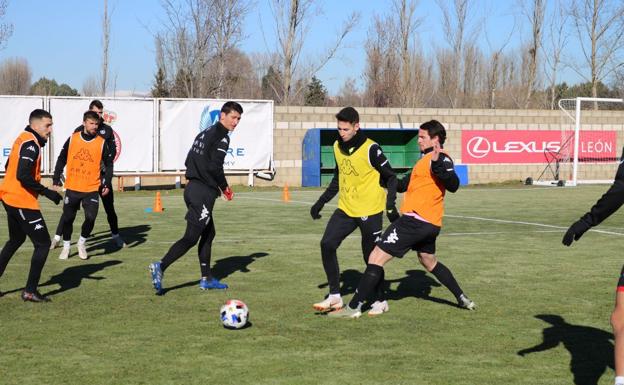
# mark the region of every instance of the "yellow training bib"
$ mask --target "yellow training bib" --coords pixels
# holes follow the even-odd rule
[[[345,155],[340,151],[337,140],[334,144],[334,153],[339,171],[338,175],[339,179],[339,196],[338,207],[348,215],[352,217],[361,217],[370,216],[383,211],[385,207],[385,191],[380,185],[380,174],[371,164],[369,158],[369,153],[370,147],[376,143],[368,138],[363,145],[351,154]]]

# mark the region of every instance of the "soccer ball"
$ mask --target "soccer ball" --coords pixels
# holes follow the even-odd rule
[[[231,329],[238,329],[242,328],[246,325],[248,320],[249,312],[247,305],[243,302],[235,299],[231,299],[226,302],[220,309],[220,316],[224,327]]]

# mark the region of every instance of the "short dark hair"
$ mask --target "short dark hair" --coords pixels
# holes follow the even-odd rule
[[[223,105],[221,109],[221,113],[225,113],[226,115],[228,114],[233,110],[237,112],[242,115],[243,114],[243,110],[242,106],[238,103],[233,101],[228,101]]]
[[[47,111],[42,109],[35,109],[30,113],[29,118],[29,124],[33,122],[35,120],[39,120],[45,118],[47,118],[52,119],[52,115]]]
[[[359,115],[357,111],[352,107],[346,107],[342,109],[335,115],[335,116],[337,120],[343,122],[347,122],[353,125],[357,123],[359,123]]]
[[[103,109],[103,103],[99,100],[96,99],[96,100],[91,101],[89,105],[89,110],[91,110],[94,106],[98,108],[99,109]]]
[[[100,121],[100,117],[98,113],[94,111],[88,110],[90,111],[86,111],[83,115],[83,122],[89,119],[90,120]]]
[[[431,138],[437,136],[439,141],[440,145],[444,144],[446,137],[446,131],[443,125],[439,121],[435,120],[431,120],[420,125],[420,129],[426,130]]]

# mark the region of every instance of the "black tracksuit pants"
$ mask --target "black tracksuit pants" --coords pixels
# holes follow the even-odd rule
[[[350,217],[340,209],[336,209],[329,220],[320,244],[323,265],[328,281],[330,294],[340,294],[340,273],[337,255],[337,250],[343,240],[357,228],[361,230],[361,242],[362,254],[365,264],[367,264],[369,256],[382,232],[383,212],[367,217]],[[384,300],[383,289],[384,281],[382,278],[377,288],[377,300]]]
[[[51,242],[47,227],[40,211],[27,209],[16,208],[8,205],[3,202],[4,207],[7,213],[9,238],[0,252],[0,276],[2,276],[9,262],[15,253],[28,236],[35,247],[32,255],[30,269],[25,289],[28,292],[32,293],[36,291],[38,286],[42,270],[45,264],[48,255]]]

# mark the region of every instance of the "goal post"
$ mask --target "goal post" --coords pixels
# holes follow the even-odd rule
[[[572,99],[561,99],[558,103],[561,118],[560,127],[561,135],[559,145],[555,148],[549,148],[544,154],[547,165],[542,172],[535,180],[528,178],[527,184],[543,185],[572,186],[584,184],[612,183],[615,170],[610,167],[619,161],[620,152],[617,143],[622,143],[623,139],[621,130],[612,129],[610,124],[603,124],[610,114],[619,114],[619,125],[624,124],[624,99],[606,98],[579,97]]]

